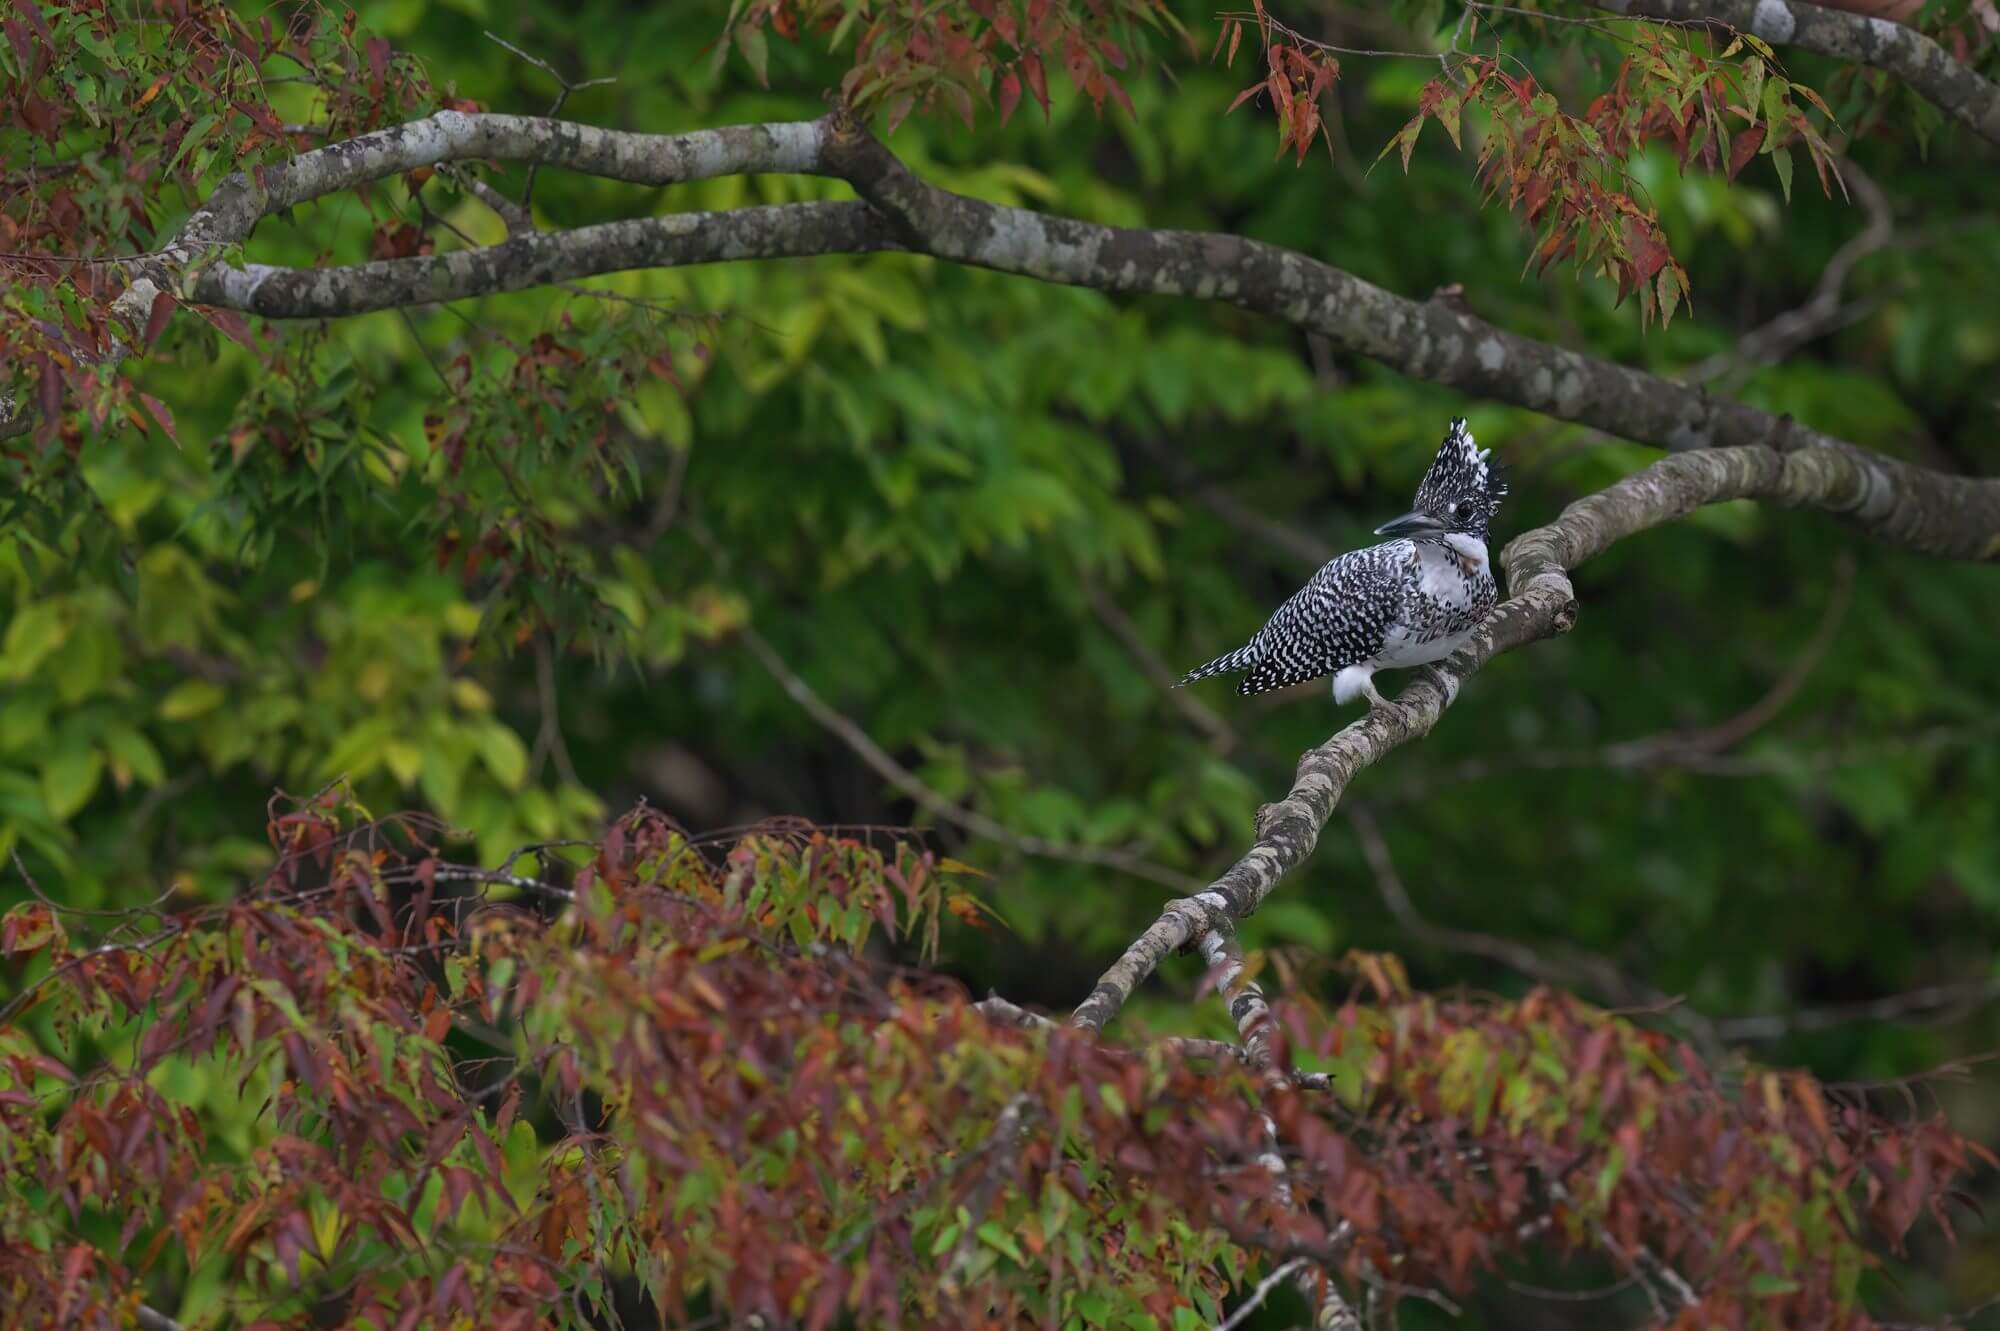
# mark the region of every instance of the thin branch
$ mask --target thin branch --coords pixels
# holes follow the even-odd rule
[[[1733,748],[1769,723],[1798,693],[1830,648],[1851,603],[1856,564],[1851,553],[1843,550],[1836,561],[1834,586],[1821,619],[1811,638],[1767,693],[1749,707],[1715,726],[1690,732],[1676,732],[1607,746],[1603,752],[1613,766],[1639,767],[1648,765],[1657,758],[1683,754],[1715,754]]]
[[[510,199],[498,189],[470,172],[445,168],[449,178],[480,202],[499,219],[508,237],[531,233],[536,230],[531,211]]]
[[[1806,303],[1779,315],[1739,338],[1734,347],[1698,363],[1682,376],[1688,383],[1709,383],[1733,368],[1775,363],[1814,338],[1852,320],[1842,298],[1846,284],[1860,261],[1890,246],[1897,239],[1893,212],[1888,198],[1871,176],[1849,158],[1840,163],[1843,181],[1862,206],[1868,219],[1862,230],[1842,245],[1830,258]]]
[[[934,791],[877,744],[862,727],[826,703],[782,658],[762,635],[747,625],[739,630],[746,645],[777,683],[810,717],[840,740],[893,787],[933,815],[976,836],[1011,847],[1025,855],[1105,867],[1184,891],[1199,884],[1191,877],[1123,850],[1058,843],[1016,832],[988,816],[960,806]]]
[[[1101,625],[1123,646],[1145,676],[1194,728],[1208,737],[1212,749],[1218,753],[1225,753],[1237,747],[1239,737],[1231,725],[1189,691],[1177,687],[1179,676],[1153,649],[1149,641],[1104,588],[1092,581],[1083,587],[1086,600]]]
[[[487,29],[482,35],[518,57],[542,70],[558,83],[560,89],[545,115],[553,117],[560,113],[572,93],[588,88],[616,83],[615,77],[608,76],[579,82],[570,81],[547,62],[531,55]],[[531,164],[524,183],[521,212],[531,217],[533,193],[539,164]]]
[[[1159,442],[1136,436],[1131,442],[1166,472],[1176,486],[1191,493],[1206,507],[1237,531],[1261,541],[1286,554],[1302,567],[1316,569],[1341,552],[1330,543],[1311,532],[1270,516],[1255,506],[1237,498],[1223,486],[1201,479],[1182,458]]]
[[[1962,1012],[2000,999],[2000,974],[1976,980],[1929,986],[1876,999],[1808,1008],[1788,1013],[1718,1019],[1714,1026],[1725,1039],[1741,1041],[1775,1040],[1794,1033],[1819,1030],[1860,1022],[1891,1022],[1917,1017],[1936,1018]]]
[[[1264,1304],[1269,1294],[1281,1284],[1309,1267],[1307,1259],[1301,1257],[1292,1259],[1279,1265],[1254,1287],[1244,1301],[1223,1320],[1214,1327],[1212,1331],[1232,1331]]]
[[[537,637],[535,653],[535,666],[540,719],[531,766],[539,771],[539,756],[545,754],[552,756],[556,764],[558,774],[567,785],[577,787],[582,784],[567,748],[560,721],[560,699],[555,678],[553,653],[548,636]]]
[[[511,887],[566,902],[575,900],[574,892],[526,876],[469,866],[436,864],[433,871],[435,881],[462,881]]]
[[[1242,1046],[1233,1042],[1193,1037],[1166,1037],[1146,1046],[1179,1057],[1250,1065],[1252,1055]],[[1023,1029],[1045,1029],[1064,1025],[1051,1018],[1024,1008],[996,993],[971,1005],[990,1021]],[[1292,1085],[1299,1090],[1324,1091],[1332,1088],[1331,1076],[1323,1072],[1305,1072],[1291,1068],[1288,1075]]]
[[[173,924],[150,936],[130,942],[106,943],[72,955],[37,979],[29,983],[0,1010],[0,1026],[6,1025],[21,1011],[28,1007],[42,988],[93,960],[126,952],[143,952],[178,935],[183,930],[179,924]]]
[[[1372,811],[1364,804],[1349,808],[1348,817],[1383,900],[1400,927],[1414,940],[1442,950],[1487,958],[1526,976],[1563,988],[1585,984],[1614,1002],[1656,1004],[1668,1001],[1669,996],[1631,979],[1607,959],[1586,954],[1559,959],[1516,939],[1434,924],[1422,915],[1410,896],[1393,861],[1389,846]]]
[[[641,543],[644,548],[652,548],[671,529],[679,515],[681,499],[694,445],[690,441],[686,446],[677,448],[668,445],[668,473],[657,495],[645,528]]]

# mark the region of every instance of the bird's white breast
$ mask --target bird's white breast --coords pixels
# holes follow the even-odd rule
[[[1476,537],[1452,532],[1438,541],[1415,542],[1416,568],[1402,618],[1388,627],[1382,647],[1371,660],[1376,667],[1395,668],[1426,664],[1444,659],[1466,641],[1477,622],[1469,622],[1454,632],[1438,621],[1460,619],[1479,601],[1478,583],[1490,578],[1486,545]]]
[[[1417,591],[1451,609],[1471,605],[1476,596],[1471,580],[1487,576],[1488,558],[1486,547],[1478,538],[1458,533],[1449,533],[1439,542],[1426,541],[1417,543]]]

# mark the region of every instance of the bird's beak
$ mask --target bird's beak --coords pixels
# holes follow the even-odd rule
[[[1430,535],[1442,534],[1446,529],[1442,523],[1422,512],[1411,512],[1395,519],[1377,528],[1374,534],[1386,536]]]

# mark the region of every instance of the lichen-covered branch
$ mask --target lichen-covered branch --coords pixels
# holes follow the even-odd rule
[[[2000,87],[1959,61],[1936,42],[1911,27],[1882,18],[1825,7],[1802,0],[1593,0],[1597,7],[1623,15],[1679,22],[1715,21],[1752,34],[1776,46],[1793,47],[1891,72],[1911,89],[1992,143],[2000,144]]]
[[[1843,453],[1850,485],[1824,507],[1888,543],[1951,559],[2000,557],[2000,480],[1949,476],[1890,459],[1753,407],[1486,324],[1452,301],[1412,301],[1303,254],[1228,234],[1112,227],[969,199],[920,181],[849,113],[838,109],[820,121],[742,126],[677,135],[626,134],[545,118],[447,112],[302,154],[291,162],[230,177],[160,252],[125,262],[132,286],[118,304],[124,318],[141,327],[158,292],[278,318],[322,318],[527,288],[613,271],[748,259],[899,250],[1075,286],[1222,301],[1282,319],[1417,378],[1675,451],[1752,445]],[[847,180],[864,202],[822,202],[670,215],[511,238],[483,249],[319,269],[221,263],[219,252],[246,240],[262,216],[387,175],[468,158],[525,162],[657,185],[743,172],[813,173]]]
[[[1109,969],[1070,1017],[1076,1026],[1101,1030],[1168,955],[1254,912],[1284,876],[1305,861],[1353,776],[1403,743],[1428,733],[1455,698],[1463,681],[1500,652],[1570,630],[1578,610],[1567,572],[1624,537],[1677,519],[1702,506],[1740,498],[1837,511],[1866,480],[1863,463],[1845,450],[1817,449],[1788,453],[1755,446],[1671,455],[1597,493],[1573,502],[1554,522],[1516,537],[1500,555],[1510,594],[1456,654],[1413,678],[1393,705],[1371,711],[1301,757],[1293,787],[1282,800],[1261,809],[1252,847],[1220,878],[1200,893],[1168,903],[1161,915]]]

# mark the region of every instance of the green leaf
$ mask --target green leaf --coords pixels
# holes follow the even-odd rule
[[[502,786],[510,790],[518,789],[526,780],[529,755],[524,745],[510,728],[496,721],[482,728],[479,733],[479,754],[485,765]]]
[[[164,764],[158,751],[145,735],[131,726],[120,724],[112,727],[105,732],[103,739],[110,756],[125,767],[136,777],[150,786],[159,786],[165,779]]]
[[[170,172],[194,148],[198,146],[219,121],[220,116],[216,113],[211,112],[198,117],[182,139],[167,167]]]
[[[1758,1272],[1750,1277],[1747,1283],[1748,1290],[1753,1295],[1759,1297],[1774,1297],[1798,1292],[1802,1287],[1797,1280],[1767,1272]]]
[[[1445,97],[1438,105],[1435,112],[1435,118],[1445,130],[1455,147],[1462,149],[1460,127],[1461,105],[1459,99],[1452,97]]]
[[[1780,179],[1785,200],[1789,203],[1790,199],[1793,173],[1793,166],[1788,148],[1777,148],[1772,151],[1772,160]]]
[[[0,678],[19,680],[26,677],[50,653],[60,646],[67,636],[69,626],[60,601],[41,601],[28,606],[14,615],[0,650]]]
[[[384,747],[384,757],[387,765],[401,786],[407,787],[416,782],[423,770],[425,761],[425,751],[414,744],[394,739]]]
[[[160,702],[158,712],[161,719],[168,721],[183,721],[205,714],[221,704],[226,695],[220,686],[206,679],[192,678],[170,690]]]
[[[365,776],[381,763],[386,748],[395,734],[393,723],[384,717],[370,717],[351,728],[338,740],[319,767],[328,776],[358,778]]]
[[[42,792],[51,814],[57,821],[66,821],[86,805],[97,789],[103,769],[103,755],[94,745],[58,751],[42,770]]]
[[[1607,1202],[1623,1171],[1625,1164],[1623,1148],[1613,1147],[1598,1174],[1596,1181],[1596,1202],[1601,1207]]]
[[[1007,1256],[1017,1264],[1026,1266],[1026,1261],[1013,1236],[996,1221],[989,1220],[979,1225],[976,1232],[981,1242]]]

